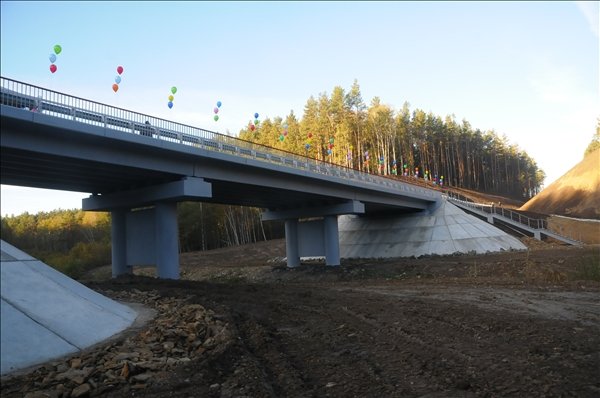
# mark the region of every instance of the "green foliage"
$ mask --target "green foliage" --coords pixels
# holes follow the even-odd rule
[[[596,253],[594,254],[583,258],[576,268],[575,279],[580,280],[590,280],[600,282],[600,253]]]
[[[418,168],[421,179],[427,170],[431,175],[444,176],[445,184],[503,195],[523,200],[531,197],[539,192],[545,176],[528,154],[515,145],[510,145],[507,139],[493,131],[482,131],[472,127],[466,119],[458,123],[453,114],[442,118],[417,108],[411,112],[408,102],[399,110],[395,110],[375,96],[367,108],[362,98],[356,79],[347,94],[342,87],[336,86],[330,95],[321,92],[316,99],[313,95],[307,100],[302,118],[298,121],[292,113],[284,120],[278,117],[264,120],[253,130],[244,127],[239,133],[239,137],[252,142],[365,171],[384,175],[403,174],[402,165],[407,164],[407,174],[413,176]],[[288,125],[288,134],[282,141],[281,136],[286,121]],[[394,161],[400,166],[396,171],[393,167]]]
[[[597,122],[596,131],[592,139],[592,140],[586,149],[584,155],[584,157],[597,150],[600,149],[600,119],[597,119]]]
[[[18,216],[2,217],[1,222],[1,229],[2,239],[72,277],[76,277],[89,268],[110,263],[110,218],[108,213],[93,213],[76,210],[57,210],[50,212],[43,212],[33,215],[26,213]]]

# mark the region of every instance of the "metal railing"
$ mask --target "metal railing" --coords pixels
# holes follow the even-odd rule
[[[527,226],[532,229],[548,229],[547,221],[543,219],[537,219],[528,217],[519,213],[503,207],[492,204],[491,205],[471,202],[460,198],[461,196],[448,190],[447,194],[449,198],[471,208],[478,210],[482,213],[491,214],[489,215],[495,214],[501,216],[506,219],[509,219],[517,223]]]
[[[534,230],[537,230],[547,235],[571,244],[582,244],[581,236],[576,237],[569,233],[565,233],[562,229],[560,231],[556,231],[549,227],[547,220],[541,219],[531,218],[515,211],[491,204],[491,205],[479,203],[475,203],[461,198],[465,198],[461,195],[447,190],[445,193],[451,201],[472,209],[481,214],[497,215],[503,217],[498,219],[506,221],[509,220],[513,221],[513,225],[520,224]]]
[[[127,134],[141,135],[179,144],[254,159],[261,162],[286,166],[318,174],[337,177],[348,181],[359,182],[404,192],[414,192],[435,200],[439,193],[429,189],[425,189],[391,178],[363,172],[354,169],[243,140],[238,138],[124,109],[65,94],[0,76],[1,94],[0,104],[6,105],[65,119],[114,130]]]

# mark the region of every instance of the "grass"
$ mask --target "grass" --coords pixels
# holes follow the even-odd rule
[[[600,253],[597,252],[591,255],[582,258],[579,264],[577,264],[575,274],[575,278],[579,280],[590,280],[600,282]]]

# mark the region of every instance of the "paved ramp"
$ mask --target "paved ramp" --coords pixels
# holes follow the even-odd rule
[[[75,353],[85,348],[102,341],[122,331],[131,325],[137,317],[137,313],[129,307],[118,303],[99,294],[1,240],[0,290],[1,294],[0,345],[1,362],[0,371],[2,375],[56,358]]]

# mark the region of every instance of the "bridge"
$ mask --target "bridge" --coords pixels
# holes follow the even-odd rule
[[[366,173],[256,144],[218,133],[91,101],[1,77],[1,182],[5,184],[90,193],[82,202],[83,211],[111,211],[112,259],[113,277],[130,272],[133,265],[156,265],[159,278],[179,278],[178,232],[176,202],[191,200],[263,208],[262,220],[285,220],[287,263],[289,267],[298,266],[302,256],[324,256],[327,265],[340,265],[340,237],[338,215],[360,215],[365,219],[430,214],[445,203],[440,192],[393,179]],[[436,235],[452,238],[452,229],[463,239],[465,228],[452,228],[439,232],[420,232],[426,240]]]

